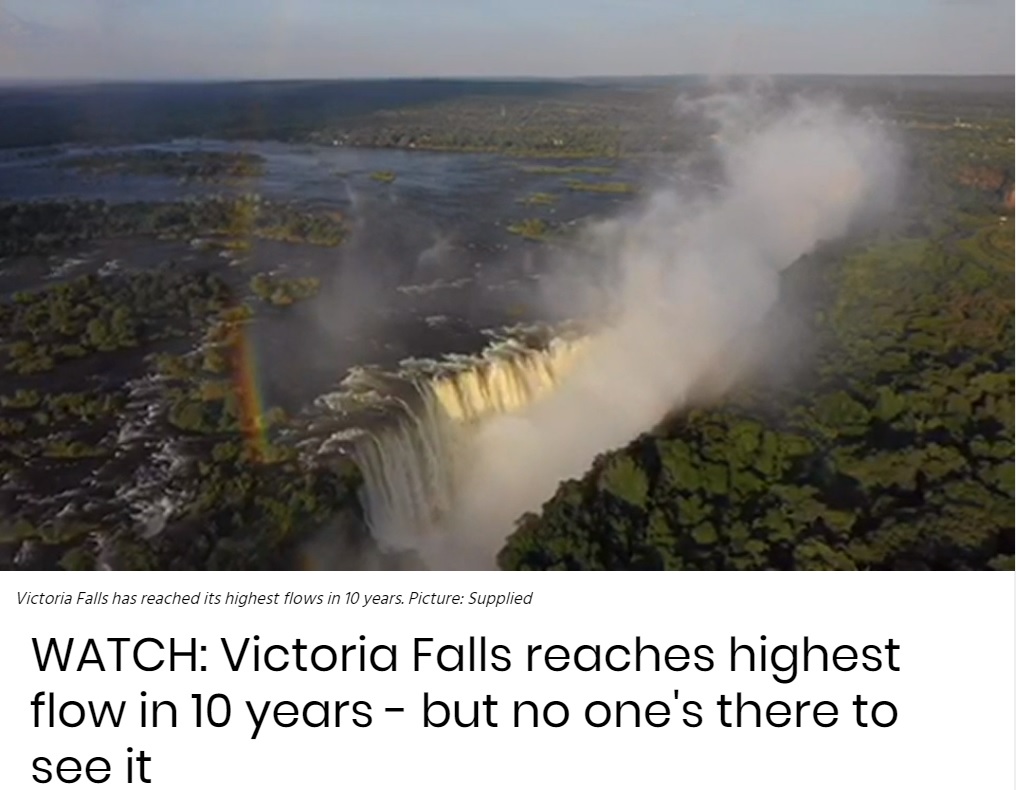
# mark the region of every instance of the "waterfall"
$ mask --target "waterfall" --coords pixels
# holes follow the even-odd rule
[[[451,418],[426,382],[417,384],[418,404],[403,403],[403,410],[388,427],[366,433],[356,445],[353,454],[364,478],[362,498],[368,525],[375,539],[383,546],[395,549],[413,549],[417,537],[433,528],[452,507],[461,455],[466,443],[464,426]]]
[[[453,420],[460,422],[471,422],[491,415],[516,412],[556,389],[562,377],[571,370],[583,347],[583,341],[554,339],[546,349],[533,349],[514,344],[499,348],[487,358],[452,375],[439,376],[430,383],[430,388],[443,411]]]
[[[347,376],[340,391],[322,400],[331,411],[343,413],[358,427],[334,432],[329,441],[345,444],[364,477],[362,500],[369,528],[380,545],[391,550],[410,550],[442,529],[444,519],[455,510],[460,481],[472,462],[471,440],[477,428],[493,416],[515,413],[553,392],[576,364],[588,342],[584,335],[546,337],[542,334],[502,337],[478,355],[453,355],[440,360],[406,360],[396,372],[358,367]]]

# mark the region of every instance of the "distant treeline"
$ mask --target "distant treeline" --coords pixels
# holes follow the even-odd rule
[[[541,81],[397,80],[367,80],[363,81],[290,81],[154,84],[134,83],[52,87],[28,86],[0,88],[0,148],[40,146],[64,143],[148,142],[184,137],[271,139],[296,140],[343,118],[409,105],[445,101],[470,95],[538,97],[582,90],[576,83]]]
[[[42,146],[66,143],[98,144],[152,142],[184,137],[299,141],[344,139],[346,144],[488,150],[511,149],[513,153],[546,147],[600,154],[617,152],[620,129],[627,150],[678,150],[673,104],[677,95],[696,95],[725,87],[693,77],[648,79],[526,80],[437,80],[289,81],[191,83],[132,83],[60,86],[29,85],[0,88],[0,148]],[[836,91],[859,105],[892,111],[905,106],[913,114],[940,114],[943,108],[963,116],[1012,118],[1012,77],[783,77],[774,81],[775,93],[786,95],[801,91]],[[726,87],[735,88],[743,81],[733,79]]]

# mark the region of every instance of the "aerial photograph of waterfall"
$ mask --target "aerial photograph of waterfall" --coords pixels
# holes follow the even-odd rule
[[[244,2],[3,0],[0,19],[0,570],[1014,570],[1014,11],[1012,3],[857,3],[846,9],[768,0],[749,9],[737,1],[503,7],[489,2]]]

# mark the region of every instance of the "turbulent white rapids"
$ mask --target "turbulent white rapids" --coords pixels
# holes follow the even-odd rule
[[[378,412],[382,422],[375,430],[366,427],[334,432],[327,444],[346,445],[364,476],[363,503],[372,535],[387,549],[413,549],[442,527],[442,522],[455,508],[461,478],[471,465],[471,440],[478,426],[493,416],[516,413],[554,392],[576,364],[589,342],[585,336],[564,336],[543,339],[514,336],[502,339],[477,356],[452,356],[439,361],[406,361],[397,372],[358,367],[347,377],[340,392],[321,400],[331,410],[362,419],[365,412]]]

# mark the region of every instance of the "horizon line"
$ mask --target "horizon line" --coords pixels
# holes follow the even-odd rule
[[[532,75],[519,74],[515,75],[479,76],[472,75],[410,76],[389,75],[348,77],[326,76],[245,77],[235,76],[177,76],[132,78],[128,77],[26,77],[7,78],[0,75],[0,86],[44,84],[53,85],[119,85],[227,83],[237,84],[303,82],[453,82],[458,81],[481,82],[574,82],[601,80],[621,81],[641,80],[779,78],[913,78],[964,79],[1003,78],[1016,79],[1016,73],[994,72],[735,72],[728,73],[684,72],[664,74],[593,74],[562,76]]]

